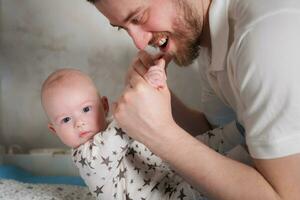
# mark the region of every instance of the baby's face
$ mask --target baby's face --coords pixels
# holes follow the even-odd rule
[[[79,81],[71,85],[64,85],[62,84],[47,91],[45,95],[44,106],[50,120],[49,127],[61,140],[67,146],[75,148],[84,143],[100,131],[104,130],[107,124],[105,118],[108,111],[108,105],[106,97],[100,98],[95,88],[89,82]]]

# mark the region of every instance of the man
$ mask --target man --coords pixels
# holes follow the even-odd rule
[[[298,87],[300,83],[300,55],[300,2],[296,0],[150,0],[90,0],[102,14],[107,17],[111,25],[126,30],[138,48],[142,50],[148,45],[158,47],[167,61],[171,58],[179,65],[187,65],[197,58],[206,58],[208,65],[200,68],[207,81],[202,87],[205,102],[215,102],[216,97],[235,111],[238,120],[237,127],[244,134],[247,146],[254,163],[254,168],[220,155],[195,139],[188,133],[203,132],[210,128],[208,121],[212,122],[216,113],[213,109],[220,105],[208,105],[204,114],[188,109],[166,88],[158,91],[147,84],[143,77],[148,68],[156,60],[141,50],[128,73],[128,87],[115,105],[114,115],[120,125],[134,138],[143,143],[155,153],[168,162],[185,178],[207,196],[213,199],[290,199],[300,199],[300,122],[300,93]]]

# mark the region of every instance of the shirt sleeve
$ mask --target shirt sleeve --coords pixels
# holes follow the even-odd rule
[[[111,195],[113,191],[115,179],[117,177],[120,170],[122,161],[125,156],[132,139],[124,133],[122,129],[118,127],[115,121],[112,121],[106,130],[95,135],[93,139],[73,150],[73,155],[72,157],[75,164],[78,168],[81,176],[84,180],[87,185],[94,196],[104,198],[104,199],[109,197],[101,196],[102,194],[107,195]]]
[[[238,99],[241,105],[238,111],[246,130],[246,141],[251,155],[255,158],[266,159],[282,157],[300,152],[300,92],[299,88],[300,84],[300,13],[281,12],[270,16],[266,17],[255,24],[241,36],[240,42],[237,46],[232,60],[234,77],[233,83],[236,87]]]

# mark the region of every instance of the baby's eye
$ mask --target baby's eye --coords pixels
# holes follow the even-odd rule
[[[62,119],[62,123],[68,123],[71,119],[71,117],[66,117]]]
[[[92,107],[88,106],[83,108],[83,112],[87,113],[88,112],[92,109],[90,108]]]

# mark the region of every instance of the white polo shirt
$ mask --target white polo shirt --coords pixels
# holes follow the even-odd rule
[[[201,70],[206,76],[204,84],[203,97],[202,101],[206,103],[218,96],[222,102],[236,112],[238,120],[244,127],[246,131],[246,143],[252,157],[263,159],[275,158],[300,153],[300,0],[212,0],[209,15],[212,44],[212,55],[210,63],[206,68],[202,66]],[[218,100],[213,100],[203,111],[213,120],[213,114],[220,114],[213,109],[219,111],[225,108]]]

